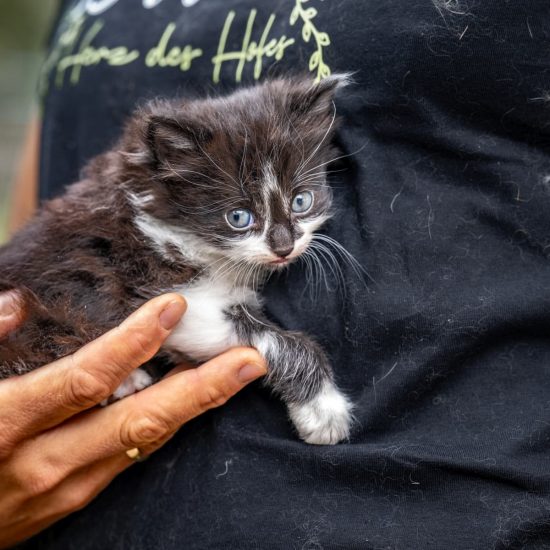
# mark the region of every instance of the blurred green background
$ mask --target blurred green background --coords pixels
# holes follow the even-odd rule
[[[46,41],[59,0],[0,0],[2,16],[0,20],[0,237],[0,244],[7,238],[6,226],[10,201],[11,188],[17,168],[26,127],[32,115],[38,108],[36,89],[37,78],[44,58]]]

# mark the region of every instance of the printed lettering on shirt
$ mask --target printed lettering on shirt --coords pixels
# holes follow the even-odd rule
[[[145,68],[189,71],[195,62],[210,63],[212,67],[211,77],[214,84],[220,83],[222,67],[230,69],[223,74],[233,73],[236,83],[240,83],[246,70],[254,80],[260,79],[266,68],[282,60],[290,49],[302,48],[309,52],[307,67],[317,81],[330,75],[331,71],[325,59],[326,52],[331,43],[328,33],[319,29],[315,21],[322,3],[316,8],[313,0],[289,0],[287,8],[281,7],[277,12],[267,13],[255,8],[239,13],[235,9],[230,10],[222,20],[217,36],[205,36],[205,44],[193,44],[183,40],[177,21],[168,21],[161,34],[154,37],[140,48],[132,48],[123,43],[106,46],[101,40],[108,21],[101,16],[119,4],[119,0],[78,0],[67,12],[60,23],[58,33],[44,65],[39,87],[40,93],[45,94],[51,78],[56,87],[79,84],[82,73],[89,67],[105,63],[113,68],[141,62]],[[194,6],[204,6],[208,0],[181,0],[181,7],[192,16]],[[165,0],[142,0],[142,9],[154,9]],[[236,43],[241,45],[237,48],[229,46]],[[287,33],[281,32],[287,26]]]

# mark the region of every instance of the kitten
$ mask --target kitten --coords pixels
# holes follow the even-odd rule
[[[0,343],[0,378],[21,374],[70,353],[120,323],[133,310],[148,299],[166,291],[180,292],[188,302],[187,312],[152,363],[174,364],[184,358],[200,363],[236,345],[254,346],[266,359],[270,370],[264,382],[283,399],[300,438],[311,444],[335,444],[349,436],[351,405],[335,384],[332,370],[322,348],[304,334],[282,330],[264,317],[255,288],[272,271],[281,269],[305,252],[316,230],[328,219],[332,196],[324,170],[335,154],[330,142],[336,127],[333,100],[336,89],[345,83],[345,77],[336,75],[315,84],[304,78],[277,79],[221,97],[202,100],[153,101],[132,115],[117,146],[92,160],[84,171],[84,180],[69,187],[65,195],[46,204],[31,222],[0,251],[0,290],[18,288],[24,296],[26,319],[24,326]],[[150,385],[153,381],[146,369],[137,369],[113,395],[117,399]]]

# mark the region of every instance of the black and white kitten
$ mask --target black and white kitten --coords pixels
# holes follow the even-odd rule
[[[266,358],[269,370],[265,383],[283,399],[300,437],[310,444],[334,444],[349,437],[351,404],[336,386],[331,367],[321,347],[302,333],[286,331],[270,322],[262,313],[257,287],[271,271],[283,268],[306,251],[317,229],[328,219],[332,195],[326,180],[326,166],[335,155],[331,142],[335,128],[334,93],[346,81],[344,76],[332,76],[316,84],[304,78],[277,79],[218,98],[152,102],[134,114],[116,146],[87,165],[84,180],[69,187],[65,195],[46,204],[32,222],[0,251],[0,289],[18,288],[25,298],[26,324],[0,344],[0,377],[21,374],[75,350],[116,325],[136,307],[151,297],[170,290],[181,293],[188,302],[187,312],[164,345],[158,359],[174,363],[184,358],[200,363],[238,344],[255,347]],[[119,399],[154,382],[146,370],[139,369],[113,395]]]

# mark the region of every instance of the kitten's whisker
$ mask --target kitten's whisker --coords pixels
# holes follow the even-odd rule
[[[346,294],[345,278],[341,268],[337,260],[330,250],[325,246],[317,241],[316,243],[312,243],[312,249],[318,251],[323,257],[326,261],[326,264],[330,270],[335,280],[337,288],[341,293],[344,298]]]
[[[254,277],[253,282],[253,289],[255,292],[259,290],[265,271],[261,265],[257,265],[256,267],[255,265],[255,270],[253,273]]]
[[[304,288],[302,294],[302,298],[307,289],[309,293],[309,298],[314,301],[317,299],[318,295],[316,291],[317,289],[318,281],[315,280],[311,256],[311,252],[307,250],[300,256],[300,260],[303,260],[306,266],[306,288]]]
[[[206,185],[200,183],[195,180],[191,180],[184,177],[181,177],[182,181],[197,189],[205,190],[207,192],[211,192],[213,187],[214,188],[227,191],[229,193],[234,193],[234,189],[232,185],[227,183],[220,180],[215,180],[212,178],[205,176],[210,183]]]
[[[312,180],[314,181],[317,180],[324,182],[326,181],[326,176],[330,174],[346,171],[345,167],[344,169],[332,170],[323,170],[310,174],[308,174],[303,177],[298,178],[292,182],[293,187],[298,186],[305,182]]]
[[[312,274],[314,286],[312,288],[312,298],[315,299],[320,295],[321,291],[321,287],[323,283],[323,278],[326,287],[327,282],[326,277],[322,272],[320,266],[320,262],[318,258],[313,250],[308,250],[308,255],[310,258]]]
[[[229,189],[230,187],[222,180],[215,179],[205,174],[200,172],[182,168],[177,169],[173,167],[171,163],[167,160],[165,160],[165,164],[167,165],[170,172],[180,178],[184,179],[182,175],[187,173],[191,174],[195,174],[201,177],[201,178],[205,178],[217,185],[226,185]],[[200,184],[194,180],[192,181],[188,180],[184,180],[193,185],[200,187]],[[165,177],[161,179],[166,179]],[[205,188],[205,186],[201,186]]]
[[[311,258],[312,264],[312,272],[314,273],[314,277],[318,275],[318,280],[319,290],[322,283],[323,283],[328,293],[331,291],[330,285],[328,283],[328,279],[323,265],[314,248],[310,244],[310,246],[305,253]]]
[[[343,261],[348,263],[359,279],[363,281],[365,276],[369,278],[372,282],[376,284],[376,282],[373,278],[360,263],[346,248],[333,238],[327,235],[318,233],[313,235],[313,241],[322,241],[333,247]]]
[[[218,165],[206,151],[205,151],[200,144],[198,146],[202,153],[209,159],[211,163],[223,173],[227,176],[238,186],[239,184],[231,175]]]
[[[195,171],[197,170],[191,170],[187,168],[173,168],[171,164],[167,161],[166,162],[171,170],[176,173],[181,175],[182,174],[192,174],[200,176],[202,178],[206,178],[215,183],[225,183],[221,180],[215,179],[209,176],[203,172]]]
[[[299,177],[294,180],[294,181],[299,183],[300,182],[310,179],[316,179],[314,178],[321,179],[325,179],[326,172],[324,170],[318,172]]]
[[[245,135],[245,139],[239,170],[239,174],[238,176],[241,188],[241,192],[242,191],[244,195],[244,192],[243,178],[245,163],[248,140],[248,133],[246,127],[244,127]]]
[[[312,183],[306,182],[303,186],[303,187],[310,188],[315,187],[322,188],[326,188],[329,186],[325,183]],[[334,186],[331,186],[332,189],[334,189]]]
[[[336,173],[343,172],[347,171],[347,168],[343,168],[339,169],[323,170],[316,173],[317,174],[321,174],[323,175]]]
[[[301,147],[301,162],[299,166],[303,165],[305,153],[305,148],[303,140],[301,134],[296,128],[291,118],[288,113],[288,111],[284,110],[283,113],[289,125],[300,141]],[[293,143],[295,144],[296,143],[293,139]]]
[[[218,179],[216,179],[204,173],[185,169],[176,169],[172,167],[168,161],[165,161],[172,175],[191,185],[195,188],[211,191],[212,187],[223,188],[230,192],[234,192],[234,187],[225,181]],[[211,185],[205,185],[196,179],[191,180],[191,179],[185,177],[185,174],[195,174],[202,179],[205,179],[211,183]],[[160,179],[164,180],[169,179],[169,176],[161,176]]]
[[[253,316],[246,305],[241,305],[241,309],[248,318],[254,323],[256,323],[262,326],[269,328],[269,325]]]
[[[221,262],[225,262],[228,260],[224,257],[222,257],[215,260],[202,270],[199,274],[200,275],[204,274],[206,271],[208,274],[209,278],[213,279],[215,278],[213,272],[212,274],[212,269],[218,264]],[[219,267],[215,269],[217,269],[222,266],[217,266]]]
[[[310,188],[329,189],[329,185],[328,185],[323,181],[311,180],[313,181],[308,181],[300,182],[296,185],[292,188],[302,191]]]
[[[214,212],[223,210],[236,205],[240,204],[240,200],[236,198],[234,199],[221,199],[217,201],[212,202],[207,206],[201,206],[187,207],[174,200],[170,200],[170,203],[177,207],[182,212],[191,214],[196,213],[201,213],[206,214]]]
[[[317,152],[329,134],[333,126],[336,119],[336,107],[333,100],[332,102],[333,108],[333,115],[330,124],[321,140],[310,155],[308,157],[299,167],[297,171],[297,175],[295,172],[295,177],[298,177],[305,166]]]
[[[330,292],[332,289],[329,283],[328,275],[322,260],[316,250],[312,249],[313,259],[314,257],[315,262],[320,278],[319,291],[320,289],[321,281],[321,277],[327,292]]]
[[[237,275],[237,281],[240,282],[240,286],[242,286],[243,302],[246,289],[250,287],[252,282],[251,280],[251,276],[256,265],[243,261],[243,262]]]
[[[230,258],[222,258],[225,260],[222,265],[217,268],[215,272],[211,274],[211,278],[213,281],[220,280],[224,278],[226,274],[230,273],[235,267],[238,263],[234,259]]]
[[[302,173],[301,175],[303,175],[307,174],[313,170],[337,161],[348,157],[353,156],[360,152],[365,148],[367,144],[363,144],[359,149],[348,154],[341,155],[336,157],[317,165]]]

